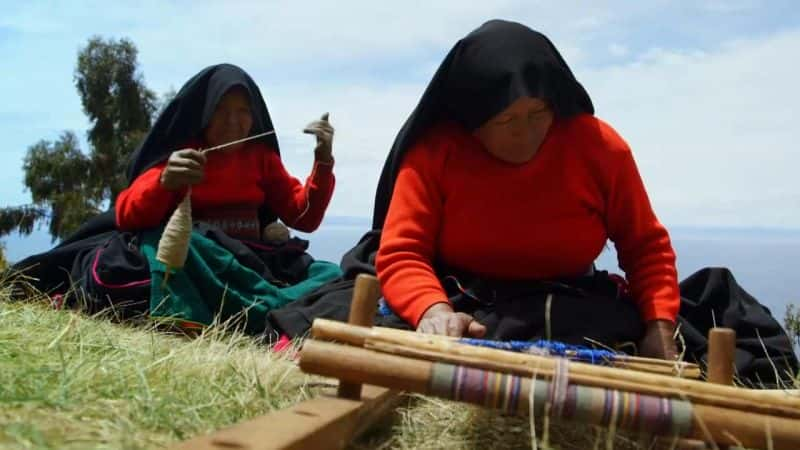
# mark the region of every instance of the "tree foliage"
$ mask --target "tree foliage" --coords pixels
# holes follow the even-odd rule
[[[25,187],[31,192],[32,204],[0,208],[0,237],[16,230],[23,234],[30,234],[36,223],[47,222],[49,231],[54,241],[72,233],[84,222],[115,201],[117,194],[128,185],[125,174],[129,157],[150,126],[157,106],[157,96],[146,87],[142,76],[138,69],[137,50],[133,43],[126,39],[117,40],[94,37],[79,51],[74,80],[84,111],[91,125],[87,133],[89,152],[82,152],[77,136],[72,132],[66,131],[54,142],[42,140],[29,147],[23,164]]]

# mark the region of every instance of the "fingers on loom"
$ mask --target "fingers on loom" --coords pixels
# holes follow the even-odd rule
[[[487,330],[485,326],[474,320],[468,325],[468,334],[474,337],[479,338],[483,337]]]
[[[464,328],[464,323],[461,317],[455,316],[451,316],[447,322],[447,329],[446,331],[448,336],[457,337],[462,336]]]

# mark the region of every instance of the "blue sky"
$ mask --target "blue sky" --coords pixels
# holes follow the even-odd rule
[[[274,1],[186,2],[144,1],[126,5],[109,2],[22,2],[1,0],[0,5],[0,74],[0,136],[0,206],[29,202],[20,170],[27,147],[40,139],[55,139],[65,129],[83,136],[88,127],[72,79],[78,49],[93,35],[130,38],[138,47],[141,70],[149,87],[160,93],[176,87],[205,66],[228,61],[244,67],[261,87],[281,138],[284,160],[292,173],[304,179],[311,167],[313,139],[300,131],[306,123],[328,110],[337,132],[333,150],[337,159],[337,189],[328,214],[334,216],[370,216],[377,175],[395,134],[413,107],[442,58],[455,41],[491,17],[518,20],[549,35],[593,98],[598,116],[609,122],[630,142],[658,216],[669,226],[800,228],[800,183],[796,182],[800,153],[796,149],[800,134],[794,122],[800,100],[796,83],[800,45],[800,12],[793,1],[516,1],[296,2]],[[48,246],[46,238],[41,235],[26,243],[12,237],[7,242],[10,257]]]

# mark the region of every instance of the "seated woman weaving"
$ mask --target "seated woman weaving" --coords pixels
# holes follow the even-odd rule
[[[676,358],[673,334],[680,301],[674,253],[667,230],[655,216],[629,146],[610,125],[595,117],[591,100],[551,42],[543,35],[517,23],[491,20],[458,42],[446,57],[394,144],[379,184],[373,228],[383,228],[375,265],[388,307],[420,332],[463,336],[523,339],[542,337],[587,345],[595,339],[611,346],[628,340],[638,344],[638,353],[651,357]],[[609,238],[615,245],[628,282],[594,271],[593,264]],[[448,299],[459,290],[466,292],[458,304]]]

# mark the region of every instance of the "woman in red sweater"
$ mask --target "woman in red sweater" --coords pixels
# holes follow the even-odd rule
[[[373,228],[383,230],[375,264],[385,298],[392,310],[419,331],[454,336],[483,336],[494,327],[522,328],[511,333],[517,337],[561,337],[553,329],[592,338],[592,329],[617,327],[620,335],[635,337],[639,354],[664,358],[675,358],[674,326],[680,303],[675,257],[668,233],[654,214],[630,149],[612,127],[594,116],[592,101],[547,37],[520,24],[491,20],[458,42],[447,56],[395,142],[379,184]],[[598,280],[593,264],[609,238],[615,244],[627,281],[610,296],[590,286],[588,295],[563,295],[563,285],[586,286],[588,280]],[[482,320],[450,301],[442,280],[455,273],[457,280],[470,279],[491,280],[492,289],[478,289],[471,295],[479,303],[492,303],[500,318]],[[502,305],[498,298],[488,299],[512,285],[538,286],[512,307]],[[532,323],[531,313],[546,317],[539,331]],[[625,315],[625,307],[635,312],[633,317]]]
[[[136,231],[154,227],[164,223],[191,186],[193,218],[214,225],[232,237],[251,240],[261,240],[262,229],[277,218],[290,227],[307,232],[315,230],[320,224],[334,189],[332,146],[333,130],[325,115],[304,130],[318,137],[313,170],[304,184],[290,175],[282,165],[275,133],[205,154],[200,150],[231,142],[272,130],[273,126],[260,91],[251,78],[241,68],[227,64],[220,64],[206,69],[188,81],[164,111],[133,158],[129,175],[133,182],[119,194],[115,204],[117,226],[122,231]]]

